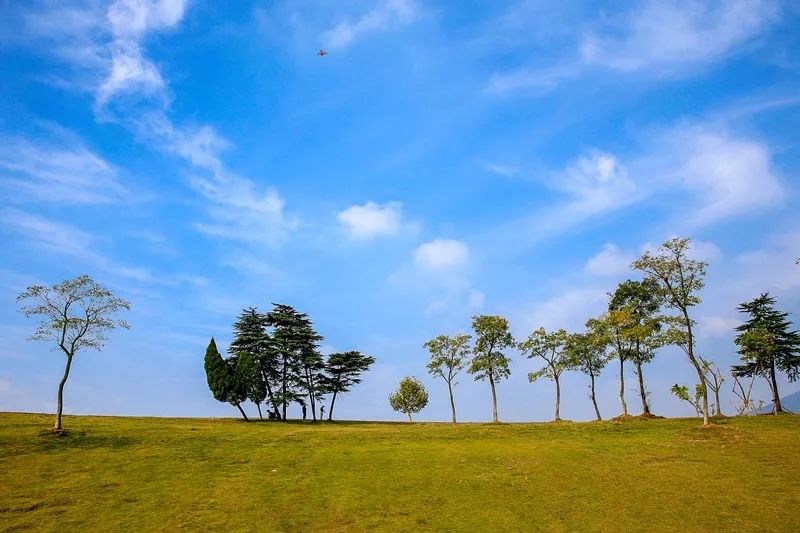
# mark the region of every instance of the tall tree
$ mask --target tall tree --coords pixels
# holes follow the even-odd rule
[[[325,363],[318,347],[323,338],[314,330],[312,322],[304,316],[300,330],[299,366],[302,373],[301,377],[302,387],[304,388],[310,404],[313,421],[316,421],[316,402],[321,398],[325,391]]]
[[[286,420],[286,411],[289,404],[298,402],[303,395],[301,392],[304,387],[303,355],[316,349],[317,338],[306,315],[298,312],[291,306],[283,304],[273,304],[273,309],[267,315],[267,322],[272,328],[271,345],[277,356],[279,364],[279,389],[275,392],[276,402],[281,406],[282,414],[282,419]]]
[[[271,405],[277,413],[278,408],[273,391],[273,384],[277,382],[279,374],[278,361],[275,351],[272,347],[271,340],[267,330],[268,321],[266,315],[258,312],[256,308],[248,307],[241,312],[233,326],[233,338],[228,351],[230,355],[240,357],[244,354],[248,354],[244,361],[244,366],[253,373],[246,377],[249,399],[255,403],[261,416],[261,402],[268,398]],[[256,364],[257,368],[252,368],[251,361]]]
[[[790,381],[794,382],[800,375],[800,332],[791,329],[792,324],[788,319],[788,313],[778,311],[775,307],[775,299],[766,292],[758,297],[739,306],[739,311],[750,316],[747,321],[735,329],[740,332],[735,340],[743,364],[732,367],[734,372],[739,377],[756,375],[763,376],[769,383],[773,398],[773,413],[778,414],[783,412],[776,375],[779,371],[786,373]]]
[[[369,370],[370,366],[375,363],[375,358],[356,351],[349,351],[329,354],[325,366],[326,376],[322,385],[325,392],[332,394],[330,406],[328,413],[328,421],[332,420],[337,395],[348,392],[352,387],[362,381],[361,375]]]
[[[659,285],[654,278],[646,278],[642,281],[628,280],[620,283],[610,299],[609,311],[626,311],[625,315],[617,317],[621,319],[619,335],[626,340],[625,344],[627,349],[624,359],[630,360],[634,365],[634,371],[638,379],[643,414],[650,415],[651,411],[643,373],[643,366],[654,359],[657,349],[664,345],[665,340],[662,330],[663,319],[659,314],[663,299]]]
[[[568,338],[567,333],[563,328],[548,334],[542,326],[535,331],[524,341],[519,344],[520,351],[529,358],[539,358],[544,361],[545,366],[534,372],[529,373],[528,379],[532,383],[543,376],[555,382],[556,389],[555,406],[555,420],[560,422],[560,376],[565,371],[573,368],[574,364],[567,351],[565,350]]]
[[[234,375],[235,380],[245,392],[247,398],[257,406],[259,418],[263,420],[263,416],[261,408],[261,404],[267,397],[267,387],[260,366],[251,353],[246,351],[243,351],[232,357],[235,362]]]
[[[628,409],[625,397],[625,362],[630,358],[632,351],[631,339],[624,333],[631,323],[630,309],[625,308],[610,310],[598,318],[590,319],[587,323],[587,328],[593,331],[597,338],[603,338],[611,350],[611,358],[616,358],[619,363],[619,397],[623,416],[628,416]]]
[[[595,381],[609,360],[606,352],[607,342],[605,338],[590,330],[585,333],[575,333],[568,336],[564,348],[565,355],[571,361],[570,366],[578,369],[590,377],[590,396],[598,421],[602,419],[596,400]]]
[[[655,253],[647,251],[633,263],[632,267],[643,272],[646,279],[652,279],[658,284],[666,305],[676,310],[678,315],[671,318],[668,322],[671,326],[671,338],[683,349],[695,370],[698,376],[703,408],[703,425],[709,425],[708,394],[702,366],[695,354],[694,322],[689,313],[690,309],[701,302],[698,292],[704,287],[707,263],[690,257],[691,240],[687,238],[672,238],[663,243]]]
[[[497,400],[495,387],[497,382],[510,376],[509,359],[502,351],[514,347],[515,343],[512,335],[509,330],[508,322],[504,317],[498,316],[477,315],[472,317],[472,327],[475,333],[475,344],[473,350],[473,356],[468,372],[475,375],[475,380],[489,380],[492,398],[492,417],[494,423],[498,422]]]
[[[62,432],[63,394],[65,385],[69,377],[73,359],[77,352],[88,349],[102,350],[108,332],[118,327],[129,329],[128,323],[124,320],[115,318],[116,314],[124,310],[130,310],[130,304],[96,282],[87,274],[49,286],[37,285],[29,287],[17,297],[17,302],[24,302],[19,311],[27,317],[38,316],[41,321],[29,339],[54,343],[53,350],[61,350],[67,359],[63,375],[59,383],[57,395],[57,409],[53,431],[58,433]]]
[[[430,352],[431,358],[427,366],[429,373],[435,377],[441,377],[447,383],[451,408],[453,425],[457,423],[455,402],[454,401],[453,388],[456,384],[455,380],[458,374],[466,368],[471,350],[469,343],[471,336],[466,334],[458,334],[452,337],[441,335],[425,343],[424,347]]]
[[[424,386],[420,381],[413,377],[406,377],[401,380],[397,389],[389,397],[390,406],[396,411],[405,413],[408,416],[409,422],[413,422],[412,418],[412,414],[420,411],[428,404],[428,393]]]
[[[223,359],[218,349],[214,338],[212,337],[205,352],[204,363],[208,384],[214,398],[218,401],[232,404],[238,408],[244,420],[249,420],[241,405],[247,397],[247,390],[241,378],[241,371],[237,376],[237,367],[238,357]]]

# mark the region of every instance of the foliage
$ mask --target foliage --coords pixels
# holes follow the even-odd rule
[[[595,380],[609,361],[607,350],[608,341],[606,336],[596,330],[589,327],[585,333],[575,333],[568,335],[563,349],[566,357],[571,363],[571,367],[579,370],[590,377],[590,397],[598,420],[602,419],[596,399],[595,386]],[[587,327],[594,323],[589,321]]]
[[[424,346],[430,353],[431,358],[427,366],[428,372],[435,377],[441,377],[448,384],[449,397],[451,405],[452,421],[455,425],[457,419],[453,392],[453,388],[456,384],[455,380],[457,375],[467,366],[471,352],[469,344],[471,336],[466,334],[458,334],[453,337],[441,335],[426,342]]]
[[[700,384],[695,385],[694,398],[690,397],[688,386],[675,384],[669,389],[673,395],[682,400],[690,404],[695,410],[698,417],[703,416],[703,411],[701,403],[703,392]]]
[[[495,383],[510,376],[509,359],[502,350],[514,347],[515,343],[509,329],[508,320],[501,316],[477,315],[472,317],[472,327],[475,334],[475,345],[472,351],[473,357],[467,371],[475,376],[474,380],[489,380],[492,397],[492,422],[498,422],[497,398]]]
[[[405,377],[400,382],[396,391],[389,396],[389,403],[393,410],[407,414],[410,422],[412,421],[412,414],[421,411],[428,403],[429,396],[427,391],[422,383],[414,377]]]
[[[259,312],[254,307],[248,307],[241,312],[233,326],[233,338],[228,351],[230,355],[240,357],[244,354],[248,354],[244,362],[250,373],[246,378],[249,399],[258,405],[267,397],[273,407],[277,412],[277,405],[272,391],[280,379],[279,362],[276,351],[273,349],[271,339],[267,330],[268,322],[266,315]],[[250,364],[252,360],[258,367],[254,369]]]
[[[555,411],[555,420],[560,420],[560,377],[563,372],[574,368],[575,362],[566,349],[568,337],[566,330],[560,329],[552,333],[547,333],[543,327],[535,331],[524,341],[519,344],[519,350],[529,358],[541,358],[546,365],[537,371],[529,373],[528,378],[531,383],[542,377],[545,377],[554,381],[556,388]]]
[[[240,370],[237,363],[239,358],[235,356],[228,359],[223,359],[218,349],[214,338],[212,337],[206,349],[204,360],[207,382],[214,398],[218,401],[236,406],[246,421],[247,417],[240,403],[247,399],[248,393],[246,385],[246,379],[244,375],[247,371],[244,364]]]
[[[367,371],[375,361],[374,357],[368,356],[356,351],[329,353],[325,366],[326,375],[321,385],[326,393],[332,393],[332,399],[328,413],[328,420],[332,420],[335,403],[338,394],[347,392],[355,385],[362,381],[361,375]]]

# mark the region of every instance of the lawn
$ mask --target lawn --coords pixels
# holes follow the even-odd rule
[[[484,425],[361,423],[244,423],[236,420],[99,417],[65,417],[66,437],[50,435],[51,415],[0,413],[0,530],[128,531],[171,530],[283,531],[438,530],[657,530],[800,531],[800,416],[723,419],[716,428],[701,430],[697,420],[635,420],[627,422]]]

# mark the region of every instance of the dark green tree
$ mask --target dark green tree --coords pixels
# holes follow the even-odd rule
[[[326,374],[323,385],[324,392],[332,394],[330,406],[328,413],[328,421],[332,420],[336,398],[340,394],[348,392],[352,387],[362,381],[361,375],[369,370],[370,366],[375,363],[375,358],[356,351],[348,351],[329,354],[325,365]]]
[[[259,413],[259,418],[263,420],[263,416],[261,408],[261,404],[267,397],[267,387],[260,366],[251,353],[246,351],[243,351],[232,357],[235,359],[235,377],[236,381],[244,390],[248,399],[256,405]]]
[[[299,351],[299,366],[301,373],[301,382],[309,400],[313,421],[316,421],[316,402],[322,397],[325,392],[326,377],[324,360],[319,351],[318,345],[324,338],[317,334],[310,320],[306,317],[300,330],[300,336],[302,340]]]
[[[494,423],[498,422],[497,398],[495,388],[497,382],[510,376],[509,364],[510,360],[502,351],[514,347],[515,343],[509,329],[508,320],[501,316],[476,315],[472,317],[472,327],[475,333],[475,345],[472,350],[473,356],[468,372],[475,375],[475,380],[489,380],[492,398],[492,419]]]
[[[742,364],[733,367],[733,374],[739,377],[758,375],[764,377],[769,383],[773,398],[773,413],[783,413],[776,376],[778,372],[786,373],[790,381],[795,382],[800,374],[800,332],[791,329],[792,325],[787,313],[775,310],[775,299],[765,292],[758,297],[739,306],[739,311],[749,316],[746,322],[736,328],[739,333],[735,341],[739,348]]]
[[[228,351],[231,356],[241,357],[248,353],[243,362],[245,368],[253,373],[245,377],[249,399],[257,405],[260,417],[262,416],[260,404],[268,398],[270,404],[277,413],[278,408],[273,391],[274,385],[278,380],[279,375],[278,362],[267,328],[268,323],[266,315],[258,312],[256,308],[248,307],[241,312],[233,326],[234,332],[232,341]],[[252,362],[256,365],[254,369]]]
[[[218,401],[232,404],[238,408],[244,420],[249,420],[240,403],[248,397],[244,386],[237,380],[236,369],[237,358],[223,359],[217,348],[215,339],[212,337],[206,349],[204,363],[208,384],[214,398]]]

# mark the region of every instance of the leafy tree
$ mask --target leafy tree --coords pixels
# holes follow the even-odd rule
[[[560,421],[560,377],[563,372],[574,368],[574,363],[566,349],[568,337],[567,333],[563,328],[548,334],[543,327],[535,331],[524,341],[519,344],[519,350],[529,358],[541,358],[546,365],[538,371],[529,373],[528,378],[531,383],[542,377],[546,377],[554,382],[556,387],[555,412],[555,420]]]
[[[722,373],[716,364],[701,357],[700,359],[705,375],[705,380],[707,388],[711,389],[715,397],[714,411],[714,416],[723,416],[721,408],[720,393],[721,387],[725,379]]]
[[[217,348],[215,340],[212,336],[205,353],[204,364],[208,384],[214,398],[218,401],[232,404],[238,408],[244,420],[249,420],[241,405],[247,397],[247,391],[241,378],[241,372],[237,376],[237,366],[238,358],[223,359]]]
[[[616,317],[620,322],[619,336],[623,339],[626,350],[622,360],[630,360],[634,365],[634,371],[638,379],[643,412],[647,415],[651,414],[643,373],[643,366],[654,359],[657,349],[664,345],[665,338],[662,332],[663,319],[659,314],[663,300],[659,285],[654,278],[646,278],[642,281],[628,280],[620,283],[611,297],[609,311],[627,311],[623,314]],[[622,343],[617,343],[618,350],[622,351]],[[628,406],[623,406],[626,415]],[[624,375],[620,381],[624,386]],[[624,392],[622,398],[624,404]]]
[[[498,316],[477,315],[472,317],[472,327],[475,333],[475,345],[473,349],[473,356],[468,372],[475,375],[475,381],[489,379],[492,397],[493,422],[498,422],[497,403],[495,386],[497,382],[510,376],[509,359],[502,351],[515,346],[514,340],[509,330],[508,322],[504,317]]]
[[[58,386],[57,399],[57,409],[53,432],[62,433],[63,391],[69,376],[74,356],[77,352],[87,349],[102,350],[108,332],[118,327],[129,329],[128,322],[114,317],[119,311],[130,310],[130,304],[96,282],[87,274],[49,286],[37,285],[29,287],[17,297],[17,302],[24,302],[19,311],[27,317],[37,316],[41,319],[30,339],[54,343],[53,350],[61,350],[66,356],[65,370]]]
[[[709,425],[708,394],[702,366],[694,351],[695,343],[693,328],[695,321],[690,317],[689,310],[702,301],[697,294],[704,286],[707,262],[691,259],[688,255],[691,245],[691,240],[687,238],[672,238],[663,243],[655,253],[647,251],[633,263],[632,267],[643,272],[646,278],[657,283],[666,305],[676,310],[679,315],[668,318],[667,322],[670,326],[669,335],[664,338],[672,340],[683,349],[697,373],[702,398],[703,424]]]
[[[410,422],[412,422],[412,413],[416,413],[422,410],[428,404],[428,393],[424,386],[420,381],[413,377],[406,377],[401,380],[396,391],[389,396],[389,402],[394,411],[406,413]]]
[[[623,308],[609,311],[597,318],[590,319],[586,325],[598,339],[603,339],[607,346],[611,347],[610,358],[616,358],[619,362],[619,397],[624,417],[629,414],[625,397],[624,365],[633,352],[632,342],[626,332],[632,322],[630,309]]]
[[[689,390],[687,386],[675,384],[671,388],[671,393],[678,398],[690,404],[695,410],[698,417],[700,417],[704,415],[703,407],[701,403],[703,393],[701,384],[696,384],[694,398],[689,397]]]
[[[777,414],[783,412],[776,376],[778,371],[785,372],[793,383],[800,375],[800,332],[789,329],[793,326],[788,319],[788,313],[775,310],[775,299],[766,292],[750,302],[745,302],[739,306],[739,311],[750,316],[747,321],[735,329],[740,333],[735,340],[739,348],[742,364],[733,367],[733,372],[740,377],[756,375],[764,377],[769,383],[773,398],[773,412]]]
[[[471,350],[469,343],[471,336],[466,334],[458,334],[453,337],[442,335],[428,341],[424,345],[431,354],[431,359],[427,366],[429,373],[435,377],[441,377],[447,383],[451,407],[453,424],[457,424],[453,389],[457,375],[466,368]]]
[[[590,396],[596,413],[597,421],[602,419],[596,400],[595,387],[595,381],[609,360],[606,352],[607,342],[603,336],[598,335],[590,330],[585,333],[575,333],[568,336],[564,346],[564,354],[570,361],[570,366],[578,369],[590,377]]]
[[[261,404],[267,397],[267,387],[260,366],[251,353],[246,351],[242,351],[237,355],[232,358],[235,363],[235,372],[234,376],[237,384],[244,390],[246,397],[256,405],[259,413],[259,418],[263,420],[261,408]]]
[[[361,375],[367,371],[375,361],[374,357],[365,355],[357,351],[349,351],[329,354],[325,365],[326,375],[323,384],[325,392],[333,393],[327,420],[332,420],[335,403],[338,394],[348,392],[352,386],[361,382]]]
[[[232,341],[228,351],[230,355],[239,357],[248,354],[243,364],[253,373],[246,377],[249,399],[255,403],[261,416],[261,404],[267,397],[276,413],[278,408],[273,391],[273,384],[277,383],[279,375],[278,360],[267,330],[268,321],[266,315],[258,312],[256,308],[248,307],[241,312],[233,326],[234,332]],[[255,362],[256,368],[251,367],[251,362]]]

